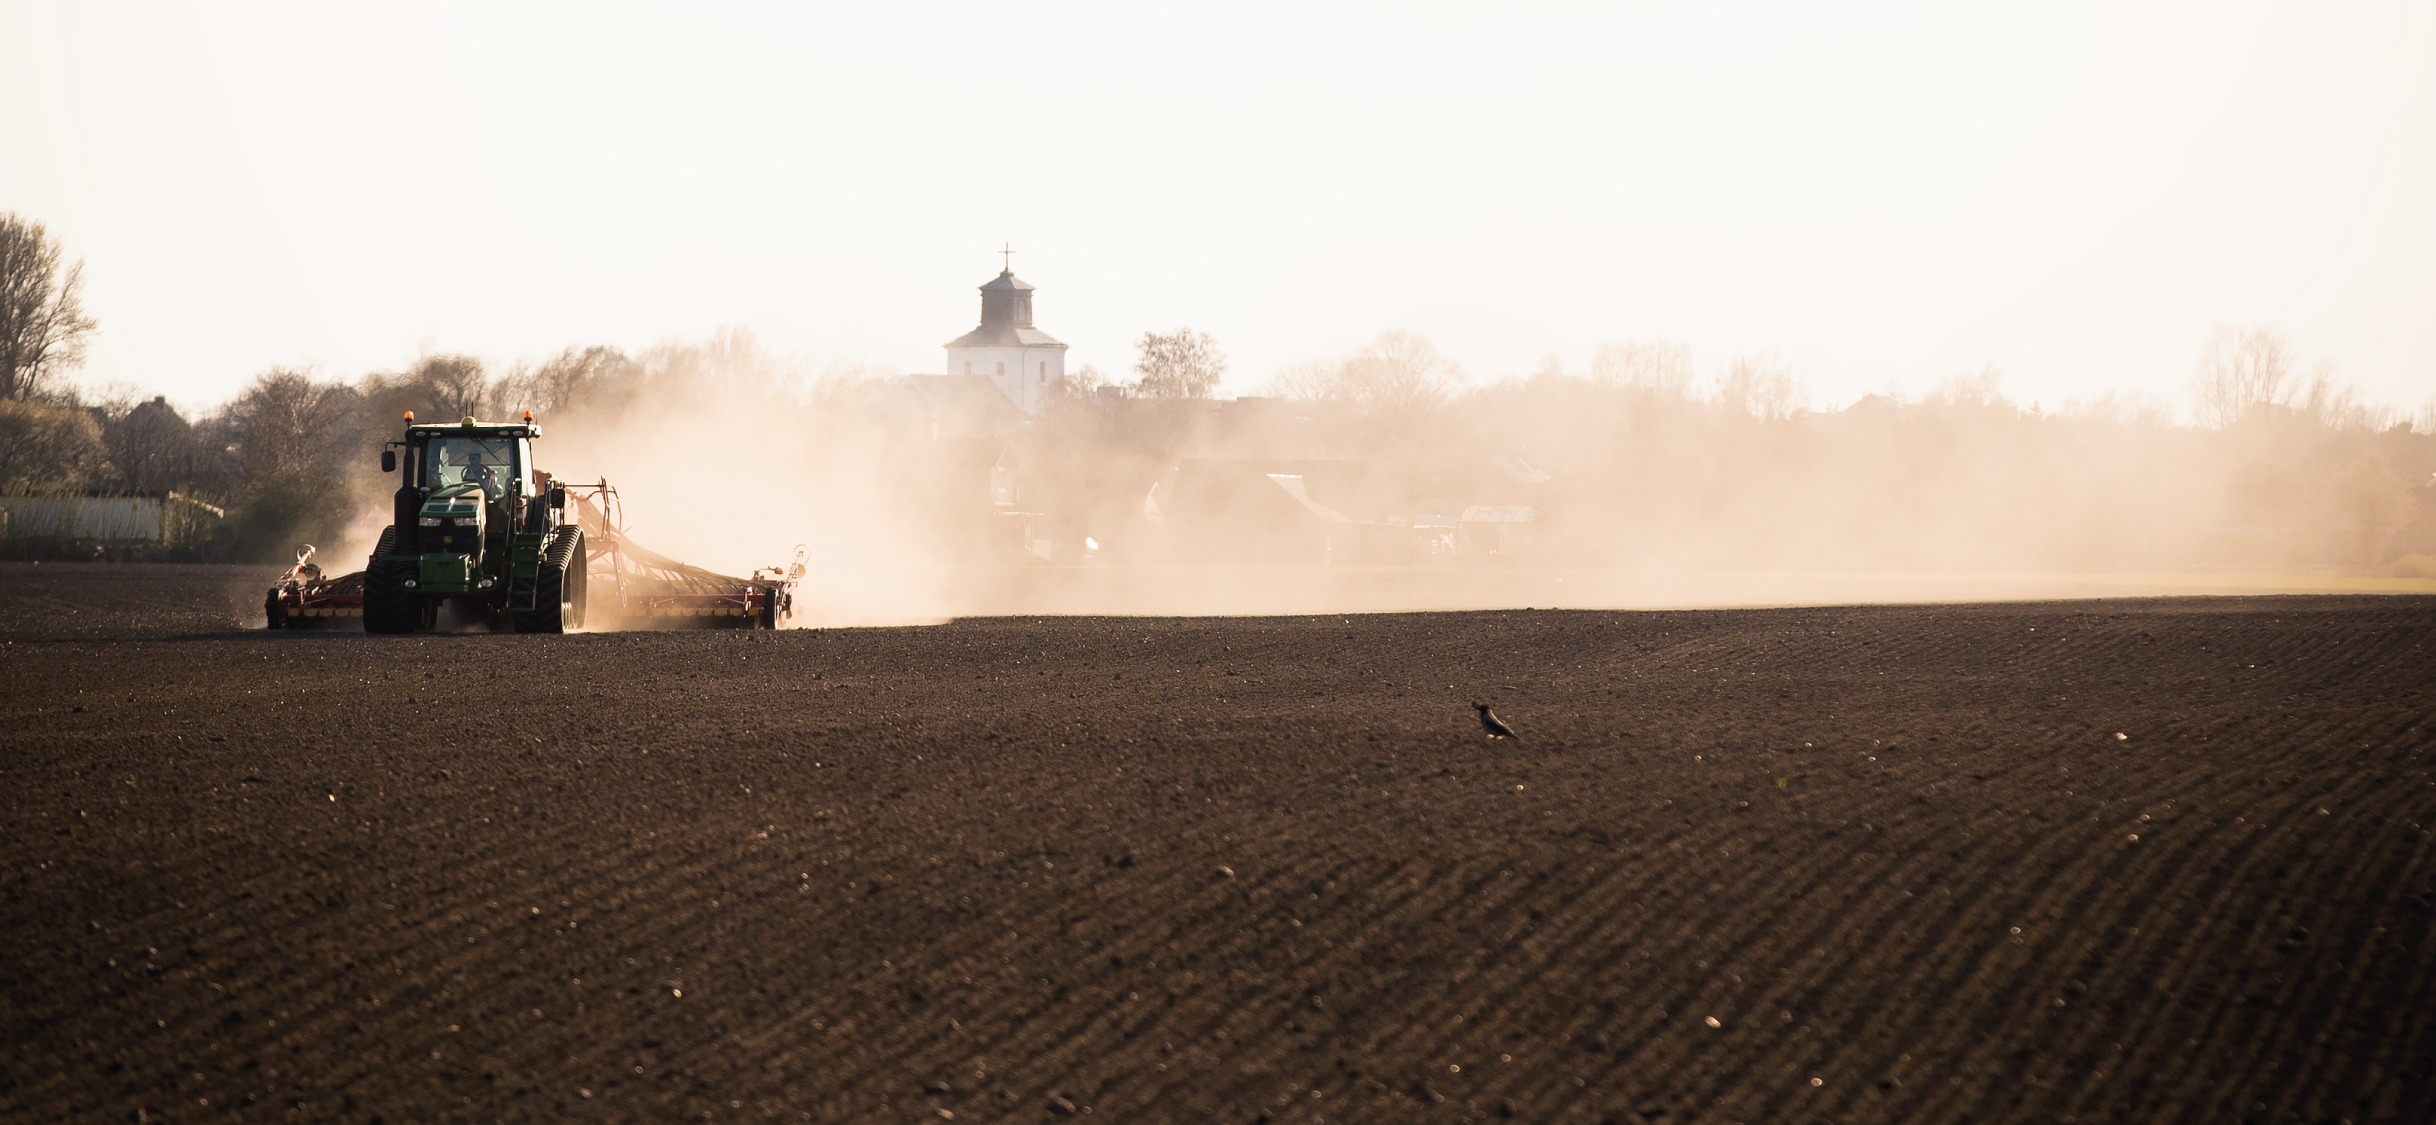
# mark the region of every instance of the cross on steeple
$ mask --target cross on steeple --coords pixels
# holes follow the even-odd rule
[[[1011,273],[1011,243],[1003,243],[1002,248],[1002,270]]]

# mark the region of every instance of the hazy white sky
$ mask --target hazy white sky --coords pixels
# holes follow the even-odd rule
[[[1806,371],[1822,405],[1995,362],[2024,402],[2131,389],[2177,400],[2212,322],[2270,321],[2381,400],[2414,407],[2436,396],[2436,4],[1954,5],[1184,6],[473,6],[0,4],[0,207],[40,219],[88,264],[89,308],[103,323],[85,380],[130,382],[193,405],[221,399],[266,365],[303,363],[348,379],[436,348],[510,361],[590,342],[636,347],[740,323],[779,349],[937,371],[943,342],[971,328],[1003,240],[1075,364],[1122,370],[1141,331],[1187,324],[1214,333],[1233,359],[1230,389],[1249,392],[1281,364],[1345,351],[1391,325],[1426,332],[1479,379],[1528,372],[1549,352],[1580,371],[1601,339],[1662,336],[1689,341],[1706,373],[1737,352],[1773,348]]]

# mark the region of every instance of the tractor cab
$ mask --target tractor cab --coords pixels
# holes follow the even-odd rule
[[[468,554],[478,561],[487,549],[507,546],[489,541],[505,533],[545,534],[557,525],[560,506],[544,502],[546,476],[532,468],[532,442],[540,433],[531,423],[482,423],[469,418],[457,424],[409,425],[402,439],[383,455],[384,470],[396,468],[402,454],[404,475],[395,497],[394,526],[400,552]]]
[[[530,457],[530,435],[501,436],[440,433],[425,437],[422,449],[422,487],[435,491],[462,484],[477,484],[491,501],[497,501],[511,494],[524,495]]]

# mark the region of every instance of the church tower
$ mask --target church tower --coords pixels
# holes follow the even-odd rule
[[[1033,308],[1034,286],[1017,279],[1009,269],[982,287],[981,324],[973,331],[946,344],[947,374],[986,377],[1026,414],[1038,414],[1043,407],[1047,388],[1063,375],[1063,359],[1068,346],[1034,327]]]

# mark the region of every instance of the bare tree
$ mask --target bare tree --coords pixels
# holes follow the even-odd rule
[[[1386,330],[1346,358],[1302,362],[1281,368],[1265,387],[1271,393],[1290,398],[1347,402],[1365,414],[1394,426],[1416,421],[1443,404],[1464,376],[1460,367],[1440,353],[1426,337],[1406,329]]]
[[[669,341],[653,346],[637,356],[640,378],[661,406],[688,405],[718,401],[788,399],[813,380],[809,364],[799,357],[771,353],[748,328],[724,325],[700,342]]]
[[[2322,359],[2312,365],[2310,372],[2296,381],[2289,403],[2295,414],[2327,428],[2382,430],[2397,421],[2409,421],[2392,407],[2364,400],[2355,386],[2336,380],[2334,362]]]
[[[2002,369],[1991,362],[1976,373],[1945,375],[1923,398],[1924,404],[1991,408],[2011,405],[2001,391]]]
[[[257,376],[246,390],[203,428],[230,437],[240,464],[227,528],[239,557],[266,561],[281,557],[298,542],[325,542],[344,526],[356,503],[346,483],[349,463],[361,449],[363,395],[346,385],[316,381],[305,371],[276,368]]]
[[[1279,369],[1262,389],[1264,394],[1285,398],[1315,401],[1337,397],[1343,360],[1311,360],[1289,364]]]
[[[874,388],[903,373],[898,367],[869,359],[832,358],[820,364],[810,383],[808,399],[812,405],[826,409],[845,409],[861,403]],[[1098,374],[1086,365],[1081,374],[1095,379]]]
[[[1362,411],[1396,422],[1416,421],[1441,405],[1464,376],[1459,366],[1441,354],[1425,336],[1408,330],[1394,329],[1383,332],[1358,350],[1339,368],[1339,396],[1353,401]]]
[[[1135,364],[1137,390],[1144,396],[1162,398],[1210,398],[1226,372],[1227,361],[1210,335],[1188,328],[1180,328],[1168,334],[1146,332],[1137,344],[1139,355]]]
[[[1600,345],[1593,359],[1592,379],[1602,385],[1635,388],[1669,398],[1681,399],[1690,396],[1696,376],[1691,350],[1687,344],[1675,341],[1651,340],[1641,341],[1608,342]]]
[[[113,413],[103,428],[111,460],[129,491],[148,494],[192,486],[202,474],[194,426],[167,403],[165,396],[159,396]]]
[[[2172,426],[2174,413],[2171,403],[2161,397],[2143,392],[2120,392],[2110,390],[2091,400],[2068,398],[2059,414],[2069,420],[2113,426],[2136,427],[2162,430]]]
[[[1771,351],[1734,358],[1718,379],[1719,400],[1727,407],[1761,421],[1787,418],[1807,405],[1808,391],[1806,380],[1776,353]]]
[[[12,213],[0,213],[0,398],[23,399],[41,394],[47,381],[82,364],[87,340],[97,325],[81,308],[82,260],[61,269],[62,249],[57,239],[49,238],[43,225]]]
[[[1120,385],[1088,362],[1067,373],[1048,387],[1046,398],[1053,403],[1081,403],[1095,400],[1104,388]]]
[[[460,354],[440,354],[421,357],[407,372],[405,381],[430,402],[439,421],[467,417],[480,417],[492,389],[483,364],[478,358]]]
[[[273,475],[337,472],[345,457],[354,451],[361,435],[355,424],[359,394],[342,384],[315,382],[307,372],[276,367],[260,375],[227,409],[238,440],[247,478],[257,481]]]
[[[496,383],[489,396],[510,415],[528,409],[546,418],[569,411],[593,396],[594,390],[636,366],[622,350],[609,346],[597,345],[579,348],[571,346],[534,366],[519,365]]]
[[[106,450],[99,423],[86,409],[22,399],[0,400],[0,492],[87,488],[105,468]]]
[[[2221,427],[2230,425],[2255,409],[2282,403],[2291,391],[2295,358],[2292,346],[2280,331],[2265,325],[2217,326],[2203,349],[2192,382],[2198,417],[2202,425]]]

